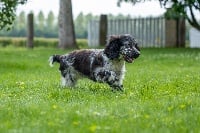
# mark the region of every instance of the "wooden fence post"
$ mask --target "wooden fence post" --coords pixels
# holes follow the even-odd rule
[[[105,46],[106,42],[107,34],[107,29],[108,25],[107,20],[107,15],[101,15],[100,17],[99,32],[99,43],[101,46]]]
[[[168,47],[176,47],[177,39],[177,32],[176,21],[173,19],[166,19],[165,22],[165,46]]]
[[[177,21],[177,34],[178,32],[177,37],[177,47],[185,47],[185,35],[186,31],[185,20],[184,18],[179,18]]]
[[[165,37],[166,35],[165,40],[166,40],[165,43],[166,47],[185,47],[185,20],[184,18],[180,18],[176,19],[166,19],[165,22]]]
[[[34,34],[34,20],[33,13],[29,13],[28,15],[27,26],[27,48],[33,48],[34,44],[33,46]]]

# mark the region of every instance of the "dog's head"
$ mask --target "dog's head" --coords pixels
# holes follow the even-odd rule
[[[128,34],[124,34],[126,35],[113,35],[109,37],[106,47],[104,51],[104,52],[108,58],[113,59],[111,60],[123,57],[124,60],[129,63],[132,63],[134,59],[138,58],[140,54],[140,50],[137,43],[134,38],[130,35]]]

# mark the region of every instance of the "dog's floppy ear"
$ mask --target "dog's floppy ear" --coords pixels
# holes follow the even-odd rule
[[[120,38],[120,36],[118,35],[111,35],[109,36],[107,41],[110,42]]]
[[[107,43],[106,48],[105,46],[104,52],[108,58],[113,59],[118,58],[120,55],[119,56],[120,52],[120,45],[121,47],[120,40],[120,36],[114,35],[113,35],[109,37]]]

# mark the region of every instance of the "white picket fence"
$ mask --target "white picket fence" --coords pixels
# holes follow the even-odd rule
[[[190,47],[193,48],[200,48],[200,31],[197,30],[193,28],[191,28],[189,32],[189,33]]]
[[[136,38],[136,39],[139,43],[141,47],[165,47],[165,21],[164,17],[159,17],[155,18],[150,17],[146,18],[142,18],[126,19],[108,20],[108,27],[107,36],[114,34],[116,35],[121,34],[130,34],[134,37]],[[88,45],[92,47],[98,46],[99,40],[98,41],[99,35],[99,21],[97,20],[93,20],[89,22],[88,27]]]

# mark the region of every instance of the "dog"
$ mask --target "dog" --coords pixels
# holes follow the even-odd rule
[[[76,85],[77,80],[81,78],[82,77],[86,77],[96,82],[105,83],[107,83],[112,89],[113,90],[118,90],[123,91],[123,81],[125,74],[125,62],[132,63],[135,59],[139,57],[140,53],[140,50],[136,41],[131,35],[127,34],[123,35],[112,35],[108,38],[106,46],[104,49],[86,49],[71,51],[73,52],[63,55],[53,55],[49,58],[50,66],[53,66],[53,63],[56,62],[60,64],[61,80],[62,86],[73,87]]]

